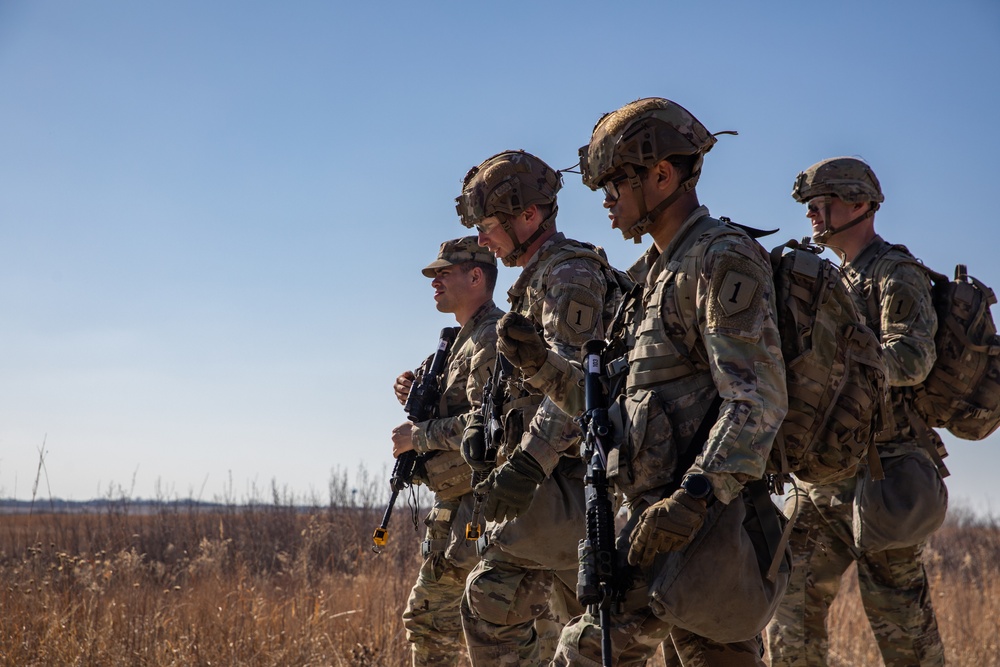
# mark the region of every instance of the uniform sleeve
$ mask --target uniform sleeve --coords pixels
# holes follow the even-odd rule
[[[473,353],[466,387],[468,399],[474,410],[479,409],[482,405],[484,389],[493,371],[497,356],[496,343],[497,339],[496,328],[496,320],[492,320],[481,331],[481,339],[476,342],[476,347]]]
[[[706,254],[698,280],[697,315],[712,376],[722,401],[719,416],[695,467],[711,478],[716,496],[727,503],[739,494],[744,484],[763,475],[767,459],[776,434],[787,410],[785,371],[776,319],[773,283],[770,265],[754,241],[743,238],[726,237],[715,242]]]
[[[889,384],[893,386],[909,386],[921,383],[928,375],[936,360],[936,350],[934,341],[938,323],[933,304],[929,279],[923,270],[909,262],[903,262],[896,265],[889,275],[882,279],[879,292],[881,339]]]
[[[548,276],[546,293],[542,295],[540,317],[543,328],[543,335],[553,352],[566,361],[578,361],[585,342],[605,338],[602,316],[607,285],[598,262],[580,258],[566,261],[553,268]],[[558,405],[551,396],[546,395],[531,421],[521,443],[521,447],[541,464],[546,473],[550,473],[558,463],[560,456],[570,453],[579,440],[580,432],[572,417]],[[572,376],[571,365],[559,362],[554,366],[548,364],[547,373],[567,373],[566,377],[551,377],[546,381],[550,388],[571,386],[575,380]],[[527,383],[534,385],[530,378]]]
[[[531,386],[543,392],[556,405],[564,412],[573,418],[581,415],[585,407],[584,382],[584,374],[580,363],[575,361],[571,362],[550,349],[545,362],[536,373],[525,381]]]

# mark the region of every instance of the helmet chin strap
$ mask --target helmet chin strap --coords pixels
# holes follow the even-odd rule
[[[821,231],[814,235],[814,241],[819,245],[827,245],[828,240],[835,235],[845,231],[859,224],[874,214],[875,208],[871,207],[862,213],[852,219],[839,228],[834,229],[829,225],[830,213],[830,204],[828,201],[824,206],[824,222],[825,228]]]
[[[692,174],[689,178],[682,182],[674,192],[654,207],[651,212],[647,210],[643,194],[642,183],[631,164],[625,164],[624,169],[628,177],[628,182],[634,199],[639,210],[639,219],[627,229],[621,229],[622,234],[625,239],[633,239],[636,244],[641,243],[641,238],[661,214],[680,197],[694,189],[700,176],[700,169]]]
[[[536,230],[523,242],[519,242],[512,223],[513,218],[505,216],[501,224],[514,245],[514,249],[507,255],[500,260],[506,267],[516,267],[519,259],[524,255],[527,250],[547,229],[553,225],[558,211],[557,203],[553,203],[551,212],[539,224]]]

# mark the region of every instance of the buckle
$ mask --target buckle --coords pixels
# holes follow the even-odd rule
[[[476,541],[476,550],[478,556],[483,557],[484,553],[489,545],[488,533],[484,532]]]

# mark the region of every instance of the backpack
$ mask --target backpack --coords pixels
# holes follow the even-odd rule
[[[942,427],[961,439],[978,440],[986,438],[1000,426],[1000,340],[989,306],[998,302],[993,290],[969,274],[965,265],[956,265],[954,281],[932,270],[913,257],[905,246],[889,244],[876,260],[875,278],[885,264],[880,261],[893,247],[911,258],[911,262],[925,271],[933,283],[932,295],[938,322],[935,344],[937,359],[926,379],[912,389],[914,396],[913,407],[929,427]],[[868,308],[873,317],[878,313],[874,293],[868,293]]]
[[[873,443],[880,426],[888,388],[880,341],[856,308],[838,267],[818,255],[823,251],[805,238],[802,243],[792,240],[773,249],[771,254],[778,325],[786,368],[788,410],[773,445],[767,472],[781,476],[792,473],[808,483],[829,484],[855,475],[859,463],[867,456],[875,472],[881,470]]]
[[[881,480],[881,468],[873,441],[881,426],[887,398],[887,383],[880,342],[859,313],[836,265],[818,256],[823,250],[807,241],[799,242],[792,240],[773,249],[770,254],[775,291],[776,315],[785,366],[789,408],[778,430],[765,472],[783,478],[792,473],[806,482],[827,484],[854,476],[859,463],[867,457],[875,478]],[[605,360],[610,387],[620,387],[624,381],[627,351],[635,342],[628,337],[629,326],[620,312],[610,334]],[[710,233],[719,236],[739,229],[755,239],[770,233],[719,218],[726,225]],[[679,256],[685,254],[701,235],[692,232],[675,253]],[[626,303],[637,298],[635,289],[626,295]]]

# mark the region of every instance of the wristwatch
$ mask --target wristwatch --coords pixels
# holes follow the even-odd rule
[[[696,499],[705,500],[706,504],[710,504],[714,499],[713,489],[710,481],[705,475],[694,473],[685,476],[681,484],[681,488],[685,490],[688,495]]]

